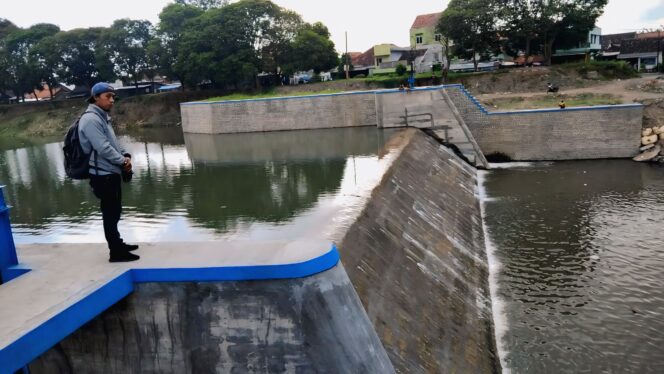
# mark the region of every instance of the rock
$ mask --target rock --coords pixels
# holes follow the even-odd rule
[[[646,128],[642,130],[642,136],[645,137],[649,136],[653,134],[653,129],[651,128]]]
[[[648,144],[650,145],[646,145],[639,148],[639,151],[642,152],[643,152],[655,147],[655,144]]]
[[[641,138],[642,145],[647,145],[656,143],[658,140],[658,135],[652,135],[648,136],[645,136]]]
[[[590,79],[599,79],[599,73],[596,71],[589,71],[587,74],[587,78]]]
[[[652,149],[642,153],[634,157],[633,160],[638,162],[649,161],[653,159],[658,156],[662,148],[658,145]]]

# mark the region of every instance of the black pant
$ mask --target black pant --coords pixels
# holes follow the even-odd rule
[[[118,250],[123,241],[120,235],[117,227],[120,219],[122,210],[121,195],[121,177],[119,174],[101,175],[100,176],[90,175],[90,185],[95,196],[101,200],[100,206],[102,214],[104,231],[105,237],[111,252]]]

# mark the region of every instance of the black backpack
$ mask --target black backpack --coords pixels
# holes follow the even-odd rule
[[[81,114],[72,124],[69,128],[65,136],[63,149],[64,155],[64,161],[65,173],[69,178],[78,180],[89,179],[89,162],[91,153],[86,154],[82,148],[80,142],[78,128],[79,130],[79,122],[82,116]],[[86,112],[82,114],[91,113],[86,111]]]

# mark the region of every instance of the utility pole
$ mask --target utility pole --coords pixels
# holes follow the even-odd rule
[[[658,73],[662,72],[662,62],[659,58],[659,54],[661,53],[662,49],[662,28],[660,27],[657,31],[657,64],[655,65],[655,69]]]
[[[345,78],[348,79],[349,79],[349,74],[350,64],[348,52],[348,45],[347,30],[345,33],[345,64],[344,62]]]

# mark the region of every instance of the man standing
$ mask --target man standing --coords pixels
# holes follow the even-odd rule
[[[90,104],[80,119],[79,124],[79,133],[80,143],[83,151],[90,154],[89,168],[90,182],[94,195],[101,200],[100,206],[103,220],[104,233],[110,252],[110,262],[124,262],[137,260],[141,257],[129,252],[138,248],[138,246],[124,243],[118,231],[118,223],[120,219],[122,210],[121,199],[121,172],[131,173],[131,155],[127,153],[120,147],[110,122],[109,113],[114,104],[115,97],[114,88],[107,83],[96,83],[91,90],[91,97],[87,100]]]

